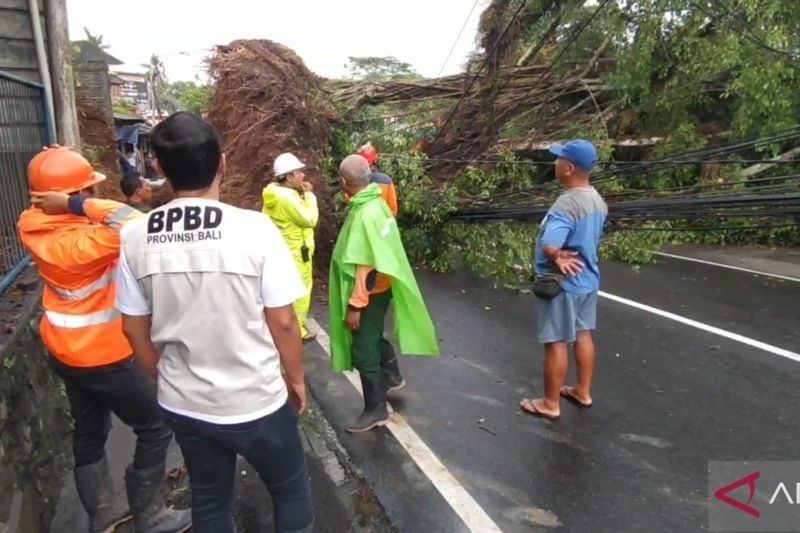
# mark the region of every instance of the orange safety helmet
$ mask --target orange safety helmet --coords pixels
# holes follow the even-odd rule
[[[360,155],[366,159],[370,165],[376,165],[378,158],[378,151],[370,144],[372,143],[367,143],[358,149],[357,154]]]
[[[105,180],[106,176],[95,171],[90,164],[82,155],[66,147],[46,148],[35,156],[28,165],[28,179],[30,188],[34,192],[54,192],[73,193],[90,187]]]

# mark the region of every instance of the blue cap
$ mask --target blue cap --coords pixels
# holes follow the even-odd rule
[[[578,167],[586,171],[591,171],[597,161],[597,151],[595,147],[591,142],[581,139],[575,139],[563,145],[559,144],[553,144],[549,149],[550,153],[569,161]]]

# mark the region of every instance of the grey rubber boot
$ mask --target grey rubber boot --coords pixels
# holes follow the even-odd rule
[[[115,501],[112,481],[106,457],[105,455],[101,460],[95,463],[75,468],[74,477],[78,495],[89,517],[89,533],[106,533],[114,530],[116,526],[131,519],[131,515],[124,503]]]
[[[162,497],[161,490],[165,474],[165,464],[145,469],[134,469],[132,465],[127,467],[125,478],[129,504],[133,513],[135,530],[136,533],[178,533],[188,530],[191,525],[191,509],[179,510],[166,508]]]
[[[371,379],[362,374],[360,374],[364,400],[364,410],[360,416],[352,423],[347,425],[346,430],[351,433],[366,432],[376,427],[385,425],[389,420],[389,414],[386,402],[386,392],[382,387],[380,378]]]

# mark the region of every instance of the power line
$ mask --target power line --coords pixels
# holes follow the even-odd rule
[[[439,78],[442,74],[454,51],[465,29],[470,20],[473,13],[477,5],[480,0],[475,0],[456,38],[451,47],[449,52],[436,77]]]
[[[745,30],[752,38],[747,39],[764,49],[779,54],[784,55],[793,60],[797,60],[796,56],[785,50],[775,48],[766,43],[763,38],[758,35],[753,29],[749,23],[740,16],[731,10],[721,1],[712,1],[713,4],[725,11],[726,14],[729,15],[739,22]]]
[[[668,228],[640,227],[621,228],[613,227],[609,228],[610,231],[635,231],[658,232],[700,232],[723,231],[730,232],[759,230],[781,228],[790,228],[800,227],[800,223],[788,223],[786,224],[780,224],[748,226],[721,226],[699,227],[693,227],[689,226]]]
[[[599,164],[606,166],[623,166],[632,165],[641,166],[647,164],[657,165],[661,164],[678,165],[696,165],[705,163],[724,164],[751,164],[766,163],[779,165],[784,164],[800,164],[800,159],[784,160],[775,160],[763,159],[694,159],[670,161],[610,161]],[[532,166],[551,165],[555,164],[555,159],[545,160],[513,160],[491,159],[465,159],[432,157],[424,160],[428,162],[442,162],[483,164]],[[409,154],[381,152],[381,157],[385,159],[410,159],[416,156]]]
[[[721,2],[716,2],[712,0],[712,4],[724,12],[723,14],[732,17],[741,24],[738,28],[730,24],[730,28],[735,31],[743,31],[742,36],[749,41],[759,47],[767,51],[782,55],[796,61],[798,58],[788,51],[775,48],[766,43],[752,28],[749,23],[740,16],[730,10]],[[693,6],[713,19],[714,13],[707,10],[695,2],[690,2]]]
[[[521,99],[522,100],[526,100],[543,81],[545,79],[546,75],[550,73],[555,65],[588,26],[600,12],[611,0],[603,0],[595,9],[591,15],[576,29],[556,56],[551,61],[545,70],[545,74],[542,74],[535,84],[529,89]]]
[[[800,138],[800,127],[794,127],[775,132],[765,137],[754,137],[712,149],[706,149],[694,150],[675,154],[669,157],[653,161],[644,161],[637,165],[627,165],[620,169],[609,169],[593,174],[593,184],[603,183],[643,174],[658,164],[666,165],[660,169],[667,169],[677,160],[690,157],[695,158],[708,159],[725,154],[731,154],[754,149],[761,145],[794,140]],[[495,194],[483,200],[486,201],[495,201],[512,196],[518,196],[522,194],[539,192],[543,193],[553,191],[557,183],[549,182],[522,189]]]

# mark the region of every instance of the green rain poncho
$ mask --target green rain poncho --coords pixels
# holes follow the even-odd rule
[[[383,199],[378,185],[372,184],[351,198],[348,214],[338,238],[332,257],[329,279],[329,293],[331,344],[334,371],[340,372],[352,369],[351,356],[351,334],[345,325],[348,302],[354,288],[356,267],[362,265],[373,267],[379,272],[392,278],[393,307],[395,315],[395,332],[399,341],[401,354],[439,356],[439,351],[435,329],[420,292],[412,270],[405,253],[395,219]]]

